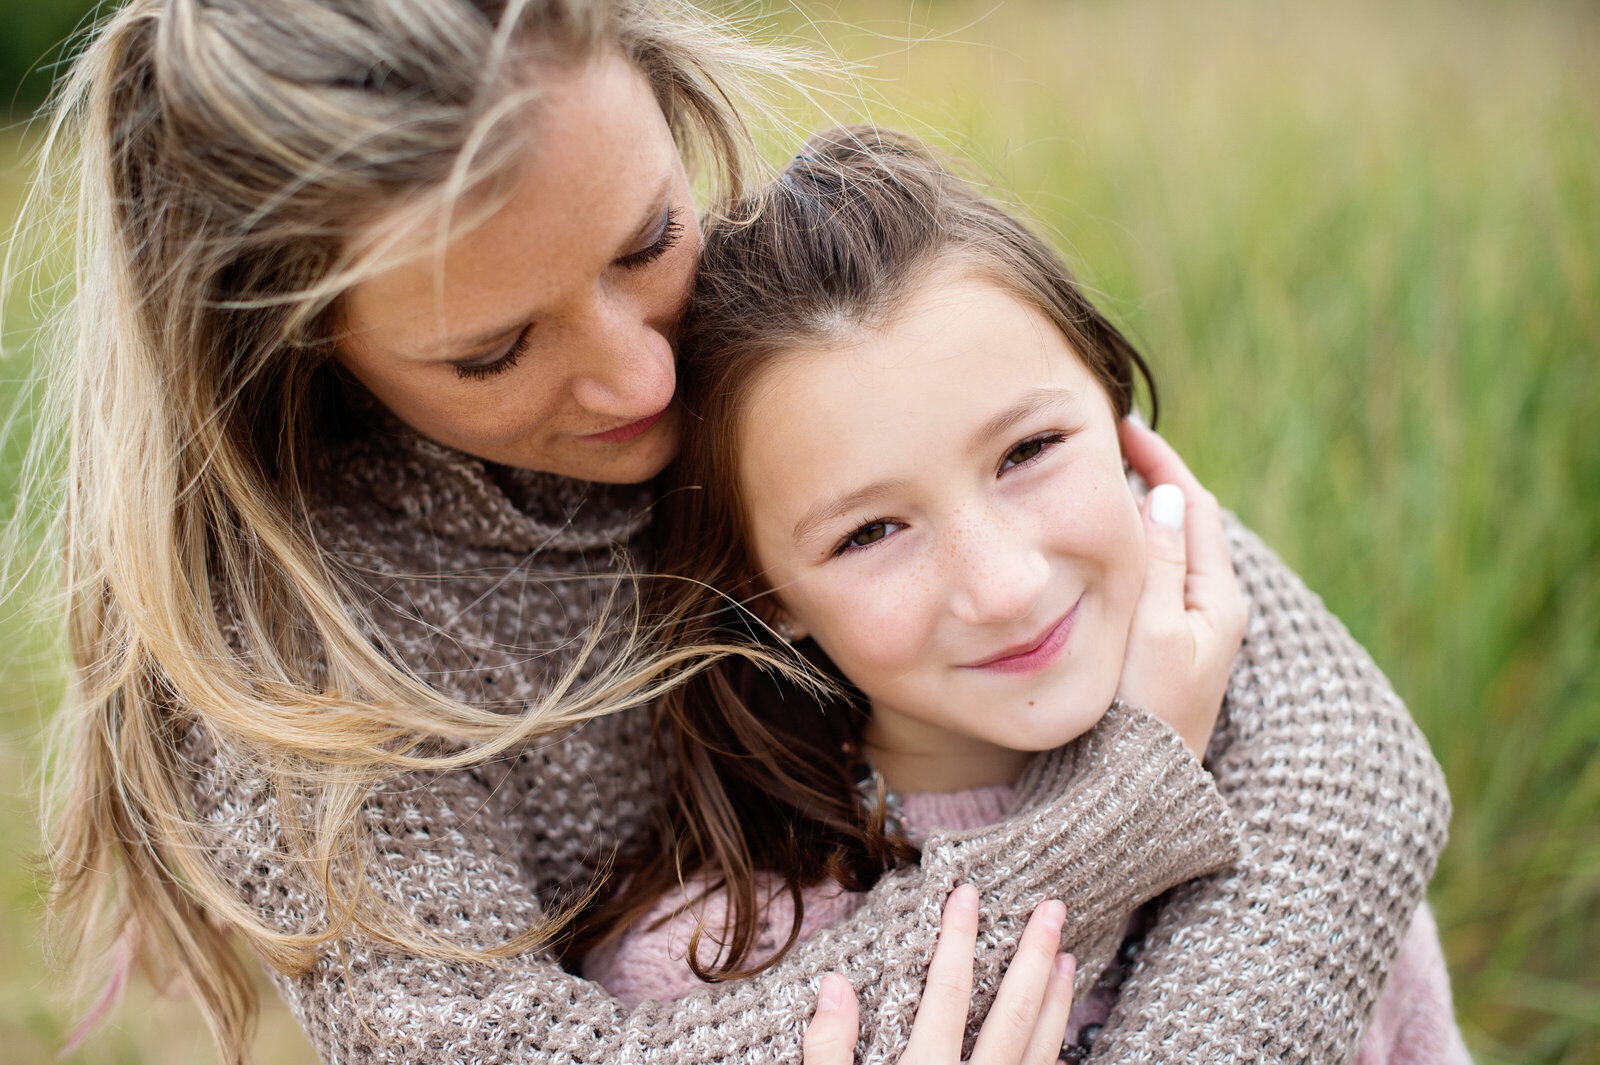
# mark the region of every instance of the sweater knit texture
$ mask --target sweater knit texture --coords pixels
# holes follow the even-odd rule
[[[704,964],[715,961],[717,939],[727,923],[727,898],[707,873],[688,877],[684,892],[668,894],[620,938],[593,950],[583,961],[582,972],[632,1008],[646,999],[673,1000],[704,986],[688,964],[689,945],[697,925],[706,929],[698,954]],[[1448,973],[1431,912],[1425,904],[1419,908],[1380,998],[1372,1022],[1362,1037],[1354,1065],[1471,1065],[1454,1016]],[[970,829],[1000,821],[1013,800],[1012,788],[1000,786],[952,792],[913,793],[902,796],[902,811],[912,839],[919,841],[936,828]],[[848,917],[865,897],[828,881],[802,889],[804,908],[798,936],[801,941]],[[750,962],[766,962],[778,953],[793,926],[794,902],[777,877],[769,875],[764,886],[768,901]],[[1111,969],[1084,996],[1074,1001],[1064,1041],[1076,1045],[1086,1026],[1103,1026],[1121,991]]]
[[[1442,776],[1424,739],[1375,665],[1317,599],[1253,534],[1231,522],[1228,539],[1251,615],[1204,771],[1174,732],[1153,717],[1118,707],[1079,741],[1030,763],[1009,816],[989,828],[932,834],[919,867],[885,875],[851,917],[811,938],[760,977],[629,1010],[540,950],[488,965],[402,954],[352,933],[327,944],[308,973],[274,979],[324,1062],[796,1062],[821,975],[838,970],[858,989],[862,1020],[858,1062],[893,1062],[906,1043],[948,892],[969,881],[982,895],[972,1031],[988,1006],[1029,913],[1045,897],[1069,902],[1063,942],[1080,957],[1080,995],[1115,952],[1127,914],[1152,897],[1169,894],[1094,1053],[1095,1062],[1349,1061],[1443,847],[1449,807]],[[647,492],[498,469],[383,421],[327,444],[313,502],[318,541],[364,581],[380,644],[445,694],[508,713],[522,712],[562,673],[595,625],[617,625],[629,590],[616,555],[648,520]],[[466,771],[400,774],[372,790],[364,812],[377,852],[368,872],[375,888],[443,935],[478,948],[503,942],[538,923],[545,907],[570,895],[615,848],[640,837],[652,814],[647,712],[618,712]],[[320,888],[291,853],[277,803],[252,754],[193,724],[184,741],[195,813],[215,832],[214,861],[245,902],[286,932],[316,931],[330,921]]]

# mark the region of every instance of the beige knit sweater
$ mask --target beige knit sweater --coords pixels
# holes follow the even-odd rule
[[[308,976],[277,981],[325,1063],[795,1062],[821,973],[841,970],[859,991],[863,1016],[858,1061],[893,1062],[907,1039],[947,892],[970,881],[983,893],[975,1016],[988,1004],[1029,911],[1048,896],[1069,903],[1065,937],[1087,983],[1109,957],[1128,913],[1149,897],[1172,891],[1094,1055],[1098,1062],[1345,1061],[1352,1055],[1443,844],[1449,801],[1426,743],[1375,666],[1324,607],[1251,533],[1234,526],[1229,535],[1252,617],[1205,771],[1164,724],[1120,708],[1071,747],[1037,758],[1020,785],[1015,811],[996,827],[931,837],[920,867],[887,875],[852,919],[811,939],[763,976],[629,1011],[540,952],[492,968],[398,955],[356,938],[329,949]],[[406,432],[363,430],[329,452],[316,506],[321,537],[368,581],[384,639],[413,667],[451,695],[514,712],[565,666],[617,583],[613,551],[643,526],[646,495],[517,471],[499,471]],[[620,713],[473,771],[401,777],[374,791],[367,808],[379,851],[378,886],[430,925],[478,946],[502,941],[524,929],[644,823],[650,803],[643,713]],[[316,928],[325,916],[318,892],[286,854],[273,799],[245,752],[189,731],[196,809],[217,831],[216,861],[245,898],[285,930]]]

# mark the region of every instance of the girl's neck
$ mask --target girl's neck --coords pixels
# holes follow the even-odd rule
[[[982,787],[1014,784],[1027,764],[1030,753],[987,743],[912,719],[897,712],[875,707],[863,735],[865,753],[890,789],[902,793],[962,791]]]

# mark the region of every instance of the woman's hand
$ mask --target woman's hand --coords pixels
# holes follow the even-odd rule
[[[975,1065],[1052,1065],[1058,1060],[1071,1009],[1074,960],[1058,950],[1065,908],[1054,900],[1043,903],[1032,914],[969,1060]],[[978,896],[975,888],[967,884],[953,891],[944,910],[940,935],[908,1043],[898,1065],[945,1065],[959,1062],[970,999],[978,920]],[[803,1047],[803,1065],[851,1065],[860,1021],[853,989],[844,977],[831,972],[822,979],[816,1011],[806,1032]]]
[[[1216,499],[1201,486],[1174,450],[1155,431],[1126,418],[1120,430],[1124,456],[1152,488],[1142,507],[1147,550],[1147,576],[1132,624],[1119,693],[1127,703],[1148,710],[1172,726],[1198,756],[1203,756],[1213,730],[1247,620],[1245,604],[1230,560]]]

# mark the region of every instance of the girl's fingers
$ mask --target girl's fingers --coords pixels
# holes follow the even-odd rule
[[[954,890],[945,905],[938,942],[929,969],[923,995],[902,1060],[906,1062],[958,1061],[970,1002],[978,920],[978,892],[970,885],[962,885]]]
[[[852,985],[837,972],[824,975],[819,988],[817,1007],[804,1035],[802,1051],[802,1065],[852,1065],[859,1024],[858,1007]]]
[[[1075,960],[1071,954],[1061,953],[1056,956],[1044,995],[1043,1005],[1034,1030],[1034,1035],[1022,1059],[1022,1065],[1052,1065],[1060,1058],[1073,1000],[1073,981],[1075,973]]]
[[[974,1065],[1016,1065],[1033,1044],[1045,1006],[1046,989],[1050,986],[1066,909],[1060,901],[1051,900],[1040,904],[1031,916],[993,1004],[981,1028],[971,1060]],[[1060,1046],[1060,1032],[1055,1045]]]

